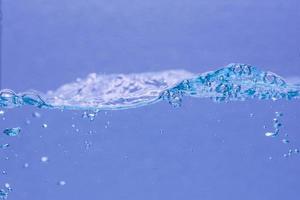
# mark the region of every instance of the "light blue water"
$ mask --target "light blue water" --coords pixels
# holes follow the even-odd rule
[[[197,75],[186,71],[180,70],[166,71],[154,73],[103,75],[91,74],[85,79],[79,79],[75,82],[64,85],[54,91],[49,91],[45,94],[34,91],[20,93],[16,93],[11,90],[4,90],[0,91],[0,107],[8,108],[17,107],[25,105],[33,105],[42,108],[52,108],[81,110],[85,109],[100,110],[112,110],[133,108],[147,105],[158,102],[162,100],[166,100],[171,104],[176,107],[181,105],[182,97],[187,96],[201,98],[209,98],[217,102],[237,101],[241,101],[249,99],[272,100],[285,99],[289,100],[299,98],[300,94],[300,84],[288,82],[279,76],[271,72],[263,71],[250,65],[242,64],[231,64],[218,70]]]

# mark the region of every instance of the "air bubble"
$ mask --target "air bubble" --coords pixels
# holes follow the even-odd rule
[[[44,123],[45,124],[42,124],[43,129],[44,128],[47,128],[48,126],[48,125]]]
[[[275,137],[277,134],[273,132],[267,132],[266,131],[265,136],[270,137]]]
[[[48,162],[49,158],[46,156],[42,156],[41,158],[41,162],[44,162],[42,163]]]
[[[66,181],[61,180],[60,182],[59,180],[57,184],[60,186],[62,186],[66,185]]]
[[[16,127],[14,128],[8,128],[3,131],[3,133],[9,136],[13,136],[12,137],[16,136],[21,132],[21,128],[20,127]]]
[[[285,145],[286,144],[290,143],[290,141],[286,139],[282,139],[282,141]]]
[[[29,166],[29,163],[24,163],[23,167],[26,168],[30,167]]]
[[[33,112],[32,115],[34,118],[40,118],[41,116],[42,115],[38,112]]]
[[[11,145],[7,144],[2,144],[1,146],[0,144],[0,149],[6,149]]]

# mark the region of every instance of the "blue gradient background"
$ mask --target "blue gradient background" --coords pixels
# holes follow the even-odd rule
[[[22,133],[17,138],[0,137],[0,143],[10,143],[10,149],[0,151],[0,169],[8,173],[0,176],[0,188],[8,181],[14,190],[9,194],[9,199],[16,200],[104,199],[153,200],[177,199],[204,200],[222,199],[299,200],[300,154],[287,159],[282,156],[291,148],[300,147],[300,101],[259,101],[235,102],[217,104],[207,100],[185,98],[181,108],[175,109],[165,102],[137,109],[100,113],[93,123],[80,117],[83,112],[50,110],[40,110],[30,107],[6,110],[5,120],[0,120],[0,129],[22,126]],[[3,21],[2,50],[2,86],[17,91],[32,89],[46,91],[91,73],[127,73],[176,69],[184,69],[199,73],[218,68],[233,62],[248,63],[287,77],[300,76],[300,2],[296,0],[250,0],[197,1],[163,0],[142,1],[112,0],[50,0],[2,0]],[[283,111],[283,133],[288,133],[291,141],[289,145],[282,144],[279,138],[266,138],[263,133],[271,131],[275,111]],[[42,118],[32,118],[31,113],[37,110],[42,114]],[[45,155],[49,157],[49,163],[40,163],[40,157]],[[59,180],[67,181],[65,186],[56,185]],[[73,123],[81,130],[78,134],[72,127]],[[85,141],[92,143],[90,148],[86,149]],[[24,163],[30,163],[29,168],[23,169]],[[47,129],[42,128],[43,123],[49,124]],[[31,121],[30,125],[25,124],[26,119]],[[87,134],[91,130],[96,133]]]

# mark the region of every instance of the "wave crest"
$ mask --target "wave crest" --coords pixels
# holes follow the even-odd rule
[[[217,102],[243,100],[250,99],[262,99],[271,100],[284,99],[291,100],[300,96],[300,85],[288,83],[281,77],[271,72],[262,71],[252,66],[244,64],[231,64],[221,69],[197,75],[183,70],[173,70],[154,73],[99,75],[91,73],[86,79],[79,79],[74,82],[66,84],[53,91],[49,91],[45,94],[33,91],[18,94],[11,90],[6,89],[0,91],[0,107],[10,108],[25,105],[33,105],[42,108],[79,109],[87,109],[110,110],[133,108],[150,104],[163,100],[167,100],[174,106],[181,106],[182,96],[189,96],[201,98],[210,98]]]

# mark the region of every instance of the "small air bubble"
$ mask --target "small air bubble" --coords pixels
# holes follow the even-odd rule
[[[2,149],[6,149],[11,145],[7,144],[2,144],[1,146],[0,144],[0,148]]]
[[[23,167],[26,168],[30,167],[29,166],[29,163],[24,163]]]
[[[265,136],[269,137],[273,137],[277,135],[276,133],[272,132],[267,132],[266,131]]]
[[[4,115],[6,113],[2,110],[0,110],[0,115]]]
[[[45,162],[43,163],[48,162],[48,160],[49,160],[47,156],[42,156],[41,158],[41,162]]]
[[[286,144],[290,143],[290,141],[286,139],[282,139],[282,141],[285,145]]]
[[[276,117],[282,117],[283,115],[283,113],[276,111],[278,112],[275,112]]]
[[[33,112],[32,115],[34,118],[40,118],[41,116],[41,114],[37,112]]]
[[[44,123],[45,124],[42,124],[43,129],[44,128],[47,128],[48,126],[48,125]]]
[[[5,183],[4,185],[5,187],[8,191],[12,191],[12,189],[9,183]]]
[[[62,186],[66,185],[66,182],[62,180],[60,182],[59,180],[57,184],[60,186]]]

